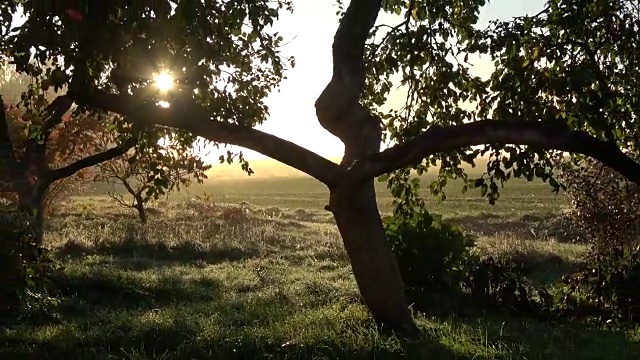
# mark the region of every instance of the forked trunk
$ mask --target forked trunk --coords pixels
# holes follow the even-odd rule
[[[347,253],[350,259],[353,272],[363,300],[377,323],[384,329],[389,329],[407,336],[412,336],[418,334],[418,329],[413,320],[404,293],[404,288],[397,263],[386,237],[378,210],[375,193],[374,181],[372,180],[356,190],[351,191],[343,189],[332,190],[330,200],[330,207],[333,213]]]

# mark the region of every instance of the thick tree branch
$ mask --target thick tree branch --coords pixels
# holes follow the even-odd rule
[[[318,98],[315,105],[317,118],[323,127],[341,140],[347,148],[356,147],[357,141],[363,138],[361,131],[363,127],[369,127],[373,122],[368,112],[358,102],[365,80],[365,70],[363,60],[367,36],[374,25],[381,7],[381,0],[351,0],[349,5],[334,37],[333,48],[333,77]],[[378,139],[378,150],[380,140]]]
[[[381,7],[381,0],[351,0],[349,5],[335,35],[333,45],[333,72],[331,80],[320,95],[315,103],[316,115],[321,126],[338,138],[345,144],[345,152],[341,165],[351,164],[354,160],[379,151],[382,136],[382,132],[380,119],[374,116],[358,101],[363,88],[365,79],[365,69],[363,61],[366,40],[368,35],[375,23]]]
[[[46,119],[44,127],[45,141],[45,145],[53,129],[62,122],[64,116],[71,108],[73,104],[73,99],[68,95],[62,95],[55,98],[45,109]]]
[[[333,68],[334,73],[341,73],[342,76],[355,78],[361,88],[364,82],[364,67],[363,60],[366,40],[371,29],[374,25],[381,7],[382,0],[351,0],[351,1],[339,26],[334,37],[333,47]]]
[[[72,175],[81,170],[101,163],[107,161],[124,154],[136,144],[136,138],[132,138],[120,144],[120,145],[99,153],[90,156],[77,161],[64,167],[50,171],[47,175],[47,180],[51,183],[58,180]]]
[[[430,128],[420,135],[407,142],[394,146],[378,154],[373,155],[355,163],[347,172],[348,182],[355,183],[362,182],[372,177],[388,173],[397,169],[419,163],[425,158],[434,154],[453,151],[464,147],[487,144],[517,144],[584,154],[597,160],[617,171],[631,181],[640,184],[640,164],[627,156],[616,146],[608,142],[597,139],[585,132],[572,130],[560,122],[538,122],[484,120],[460,125],[447,127],[435,126]]]
[[[135,123],[147,125],[157,124],[187,130],[195,135],[215,142],[231,144],[247,148],[256,151],[299,170],[330,186],[336,183],[342,173],[338,165],[316,154],[293,143],[249,127],[214,121],[206,111],[193,100],[189,100],[189,104],[164,108],[148,103],[140,103],[131,96],[125,95],[116,95],[96,90],[89,96],[74,96],[78,101],[93,107],[121,114],[126,116]]]
[[[70,109],[73,104],[73,100],[68,95],[63,95],[56,97],[44,110],[44,124],[42,129],[43,133],[43,138],[41,142],[35,139],[27,139],[27,146],[31,148],[30,152],[32,156],[32,163],[43,171],[47,170],[49,166],[46,159],[47,145],[54,128],[62,122],[63,115]]]

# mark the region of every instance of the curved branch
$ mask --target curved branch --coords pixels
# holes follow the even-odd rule
[[[64,167],[50,171],[46,177],[50,184],[51,183],[60,179],[68,177],[83,169],[96,165],[122,155],[134,146],[136,142],[136,138],[132,138],[120,144],[120,145],[99,153],[90,156],[77,161]]]
[[[351,0],[336,32],[332,48],[333,62],[333,70],[332,79],[320,95],[315,103],[316,115],[321,125],[328,131],[337,137],[348,147],[352,147],[356,139],[361,138],[359,133],[362,127],[363,117],[367,118],[368,112],[358,111],[360,116],[353,116],[354,108],[359,105],[358,101],[365,81],[365,69],[363,61],[366,40],[370,31],[374,25],[381,7],[381,0]]]
[[[53,100],[45,109],[44,111],[47,116],[45,125],[43,130],[45,134],[45,143],[54,128],[61,123],[63,117],[71,108],[73,104],[73,101],[70,96],[66,95],[60,95]]]
[[[96,89],[89,95],[77,94],[75,98],[86,105],[127,116],[133,122],[142,125],[162,125],[186,130],[197,136],[219,143],[225,143],[243,147],[256,151],[299,170],[313,177],[329,186],[335,184],[343,173],[338,165],[294,143],[249,127],[214,121],[206,111],[192,99],[187,100],[179,106],[171,106],[167,108],[163,108],[154,104],[138,102],[133,96],[110,94]]]
[[[334,73],[340,73],[344,76],[355,77],[362,82],[364,82],[364,71],[363,60],[365,49],[365,45],[369,32],[375,23],[382,4],[382,0],[351,0],[351,1],[339,26],[334,37],[333,48],[333,59]]]
[[[447,152],[470,146],[489,144],[517,144],[584,154],[598,160],[609,167],[619,172],[629,180],[640,184],[640,164],[626,155],[615,145],[598,139],[585,132],[572,130],[560,122],[529,122],[513,120],[484,120],[455,126],[446,127],[435,126],[409,141],[395,146],[357,162],[347,171],[349,182],[358,182],[396,170],[400,168],[419,163],[425,158],[433,154]]]

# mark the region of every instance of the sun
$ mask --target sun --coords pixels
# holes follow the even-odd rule
[[[154,81],[156,86],[159,90],[164,92],[169,90],[173,87],[174,83],[174,79],[172,75],[166,72],[161,73],[154,76]]]

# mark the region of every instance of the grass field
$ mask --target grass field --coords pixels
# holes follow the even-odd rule
[[[175,195],[168,200],[154,204],[148,225],[139,225],[134,213],[120,208],[101,195],[76,198],[61,204],[47,224],[47,243],[65,263],[59,280],[62,290],[61,317],[13,325],[0,334],[0,359],[243,359],[264,358],[283,359],[640,359],[640,328],[623,331],[591,327],[584,324],[543,323],[535,320],[490,314],[436,316],[415,314],[424,336],[419,341],[409,342],[377,331],[361,302],[336,228],[328,212],[322,210],[328,195],[322,185],[308,178],[279,178],[271,179],[217,180]],[[513,181],[504,189],[501,200],[492,207],[474,191],[461,195],[455,184],[449,187],[447,201],[429,207],[479,237],[477,252],[525,259],[531,278],[542,282],[556,278],[576,265],[586,250],[584,246],[557,241],[559,214],[570,205],[564,195],[555,195],[545,183]],[[389,212],[391,199],[380,183],[380,211]],[[203,193],[212,194],[213,202],[190,200]],[[251,203],[247,212],[239,211],[239,202]]]

